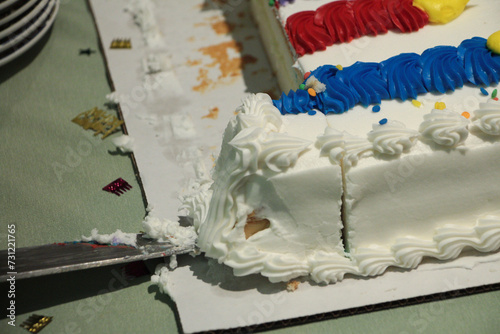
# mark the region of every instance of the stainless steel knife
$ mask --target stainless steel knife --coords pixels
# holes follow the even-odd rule
[[[132,262],[187,253],[197,251],[194,244],[187,246],[176,246],[168,242],[160,242],[156,240],[144,238],[142,234],[137,234],[137,247],[125,246],[100,245],[92,243],[81,242],[71,243],[57,243],[39,246],[35,246],[15,249],[14,255],[11,250],[0,250],[0,280],[3,281],[12,276],[19,279],[41,276],[115,264]],[[12,254],[15,257],[7,257]]]

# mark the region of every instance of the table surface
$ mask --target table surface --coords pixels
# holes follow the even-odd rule
[[[119,132],[103,140],[70,121],[77,115],[96,106],[112,114],[116,111],[107,108],[105,96],[111,91],[106,75],[105,63],[99,50],[98,37],[89,8],[84,0],[61,1],[60,10],[52,30],[32,49],[16,60],[0,68],[0,225],[1,249],[7,248],[7,225],[15,224],[16,248],[79,239],[97,227],[101,233],[110,233],[118,229],[128,232],[140,232],[145,206],[130,156],[118,153],[111,141]],[[148,275],[135,278],[123,275],[120,265],[16,281],[16,327],[34,313],[53,317],[53,321],[44,329],[44,333],[170,333],[183,332],[179,324],[174,302],[150,283]],[[499,333],[500,290],[455,298],[326,320],[273,330],[272,333],[366,333],[421,333],[425,332],[456,333]],[[103,186],[121,176],[132,185],[132,189],[119,197],[101,190]],[[23,333],[24,329],[10,326],[6,317],[1,316],[0,333]],[[78,50],[90,48],[97,52],[90,55],[80,55]],[[6,294],[7,284],[1,281],[2,293]],[[150,269],[154,267],[157,260],[146,263]]]

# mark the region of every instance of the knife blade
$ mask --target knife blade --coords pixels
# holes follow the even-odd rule
[[[119,245],[117,246],[83,242],[67,243],[57,243],[39,246],[35,246],[15,249],[14,255],[11,250],[0,250],[0,258],[4,259],[0,264],[0,280],[5,280],[13,275],[17,279],[21,279],[60,273],[97,267],[123,263],[128,263],[137,261],[182,254],[196,251],[195,243],[185,246],[176,246],[169,242],[160,242],[156,240],[144,238],[142,234],[137,234],[136,241],[138,247]],[[6,259],[14,259],[11,263]],[[14,266],[10,267],[13,262]]]

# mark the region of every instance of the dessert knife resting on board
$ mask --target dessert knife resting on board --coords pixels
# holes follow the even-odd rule
[[[168,242],[159,242],[155,240],[144,238],[142,234],[137,234],[137,247],[127,246],[112,246],[89,243],[57,243],[39,246],[35,246],[15,249],[15,254],[12,249],[0,250],[0,282],[12,276],[18,279],[34,277],[66,272],[123,263],[127,263],[144,260],[188,253],[196,250],[196,245],[176,246]]]

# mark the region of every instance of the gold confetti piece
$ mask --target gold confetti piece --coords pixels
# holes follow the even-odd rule
[[[22,323],[20,327],[21,327],[27,330],[31,333],[37,333],[41,331],[44,328],[52,321],[53,317],[49,317],[40,315],[32,314],[27,320]]]
[[[116,131],[124,122],[116,117],[108,114],[104,111],[95,107],[94,108],[83,112],[76,116],[72,121],[73,122],[81,126],[86,130],[90,129],[95,131],[95,136],[102,134],[102,139],[106,138],[109,135]]]
[[[110,47],[112,49],[130,49],[132,48],[131,41],[130,39],[124,39],[116,38],[112,40]]]

